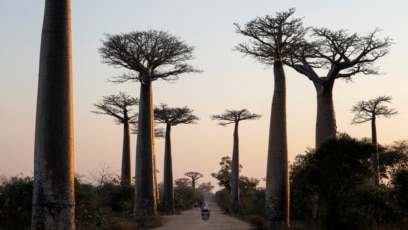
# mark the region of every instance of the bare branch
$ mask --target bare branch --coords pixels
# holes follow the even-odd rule
[[[222,126],[225,126],[232,123],[238,123],[239,121],[246,120],[253,120],[258,119],[262,116],[257,114],[251,113],[247,110],[245,109],[241,109],[243,110],[226,110],[226,112],[219,115],[212,115],[211,118],[213,120],[218,120],[221,122],[217,123]]]
[[[153,30],[148,31],[135,32],[113,35],[105,34],[105,40],[102,41],[103,46],[98,50],[102,58],[102,62],[117,67],[122,67],[131,71],[131,74],[125,74],[114,78],[111,82],[120,83],[128,81],[134,81],[139,80],[142,84],[146,77],[152,81],[157,79],[170,80],[177,79],[178,76],[185,73],[202,72],[187,63],[194,58],[192,54],[195,47],[188,46],[185,42],[174,36],[166,32]]]
[[[130,115],[133,109],[131,107],[139,104],[138,98],[132,97],[120,91],[118,95],[104,96],[102,100],[94,105],[98,110],[90,112],[97,114],[103,114],[111,116],[115,118],[115,124],[121,124],[127,122],[132,123],[137,118],[137,114]]]
[[[374,67],[374,62],[380,58],[388,54],[390,45],[392,44],[392,40],[389,38],[385,38],[382,40],[375,38],[379,30],[377,29],[365,36],[360,36],[356,33],[349,35],[346,30],[331,31],[331,30],[324,28],[313,28],[312,37],[317,39],[315,50],[315,56],[321,63],[330,68],[326,78],[332,79],[337,78],[344,78],[348,79],[353,76],[359,73],[366,74],[379,74],[377,67]]]
[[[154,131],[154,136],[157,138],[162,138],[166,135],[165,134],[164,128],[157,128],[155,124]],[[131,128],[131,132],[132,134],[136,134],[137,136],[138,132],[138,123],[136,118],[135,122],[132,123],[133,126]]]
[[[154,109],[154,117],[157,123],[160,123],[169,124],[173,126],[180,124],[195,124],[197,120],[199,120],[198,116],[193,115],[193,110],[189,109],[188,107],[178,108],[169,108],[166,104],[162,104]]]
[[[281,61],[292,54],[299,46],[297,44],[301,43],[308,29],[303,27],[302,23],[302,19],[291,18],[296,9],[292,8],[288,10],[289,11],[277,13],[275,17],[267,15],[264,17],[259,17],[249,22],[242,27],[235,22],[236,32],[248,37],[250,42],[238,44],[234,49],[245,54],[253,57],[261,63],[268,65],[272,64],[277,60]]]
[[[356,104],[352,109],[351,112],[355,113],[355,115],[353,119],[352,120],[351,124],[360,124],[377,118],[378,117],[382,116],[388,118],[398,114],[398,112],[393,108],[389,108],[386,106],[382,104],[385,103],[391,103],[392,97],[388,96],[380,96],[376,98],[368,100],[369,101],[361,101]]]

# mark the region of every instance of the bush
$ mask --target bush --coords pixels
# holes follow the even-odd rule
[[[91,184],[83,183],[76,179],[75,184],[76,214],[76,223],[77,229],[120,229],[120,226],[126,226],[136,224],[132,219],[133,205],[133,186],[118,183],[116,180],[111,181],[107,181],[97,187]]]
[[[228,213],[229,212],[230,200],[230,191],[227,190],[227,189],[223,189],[221,190],[216,192],[215,195],[215,199],[218,206],[224,211]]]
[[[7,229],[29,229],[31,224],[31,218],[33,186],[33,177],[28,177],[16,176],[9,179],[3,179],[0,185],[0,229],[4,228]]]
[[[249,218],[249,222],[252,227],[252,229],[261,230],[266,229],[266,222],[264,217],[257,215],[251,215]]]
[[[392,177],[392,182],[394,185],[395,194],[398,201],[398,203],[402,210],[403,210],[408,213],[408,170],[404,169],[396,172]]]
[[[176,187],[174,190],[174,197],[175,207],[176,211],[180,211],[190,209],[191,207],[191,203],[195,201],[202,201],[205,199],[204,198],[203,194],[202,194],[196,190],[190,187]]]

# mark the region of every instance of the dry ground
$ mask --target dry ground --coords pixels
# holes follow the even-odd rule
[[[164,226],[154,229],[161,230],[247,230],[251,229],[249,223],[243,221],[227,215],[223,214],[219,208],[213,203],[209,204],[211,211],[211,216],[209,220],[205,221],[201,219],[201,213],[199,208],[186,211],[183,211],[181,215],[177,215],[167,216],[164,217],[165,221]]]

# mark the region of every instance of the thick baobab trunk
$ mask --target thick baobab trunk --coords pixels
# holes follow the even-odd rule
[[[153,99],[153,95],[151,92],[151,111],[152,115],[151,130],[151,135],[152,149],[153,171],[153,189],[155,193],[156,204],[156,208],[160,201],[160,197],[159,192],[157,178],[156,155],[155,148],[156,150],[155,143],[155,139],[154,122],[154,118]]]
[[[373,152],[371,158],[372,158],[372,162],[373,172],[374,173],[373,178],[373,185],[376,187],[380,186],[379,185],[380,176],[379,175],[379,159],[378,146],[377,139],[376,124],[376,120],[374,116],[371,121],[372,137],[372,143],[375,147],[375,152]]]
[[[155,147],[155,143],[153,143],[153,167],[154,172],[153,177],[153,188],[155,192],[156,202],[156,208],[160,203],[160,193],[158,187],[157,173],[156,160]],[[153,142],[154,142],[154,136],[153,138]]]
[[[269,135],[268,156],[267,166],[266,187],[266,206],[267,224],[269,229],[284,229],[289,228],[290,223],[289,208],[289,193],[288,170],[287,141],[286,114],[286,90],[285,75],[282,62],[280,61],[275,61],[274,66],[274,92],[272,104]]]
[[[195,190],[195,189],[196,185],[195,187],[196,181],[196,179],[195,178],[191,178],[192,180],[192,189]]]
[[[123,127],[123,142],[122,155],[121,176],[121,183],[130,185],[131,183],[131,170],[130,149],[130,132],[129,123],[125,114],[125,121]]]
[[[231,165],[231,187],[230,206],[231,212],[235,214],[238,213],[239,205],[239,145],[238,128],[239,122],[236,122],[234,127],[233,142],[232,167]]]
[[[166,127],[165,142],[164,163],[164,183],[163,204],[164,212],[168,214],[174,214],[175,209],[174,202],[173,180],[172,165],[171,141],[171,124],[167,124]]]
[[[331,87],[321,88],[321,92],[317,90],[317,107],[316,130],[316,139],[315,148],[318,149],[321,144],[325,141],[330,138],[335,137],[337,128],[336,123],[335,112],[334,107]]]
[[[75,229],[74,170],[74,149],[73,110],[72,58],[71,43],[71,0],[46,0],[45,5],[41,45],[37,102],[34,156],[34,182],[32,218],[32,229]]]
[[[134,214],[145,213],[149,215],[157,215],[156,205],[157,207],[156,195],[155,176],[154,149],[153,134],[153,120],[152,87],[152,82],[147,80],[142,83],[140,89],[139,111],[138,130],[136,149],[136,160],[135,185]]]

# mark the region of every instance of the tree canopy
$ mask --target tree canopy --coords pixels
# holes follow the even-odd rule
[[[246,120],[251,120],[258,119],[262,116],[254,113],[250,113],[248,110],[244,109],[241,109],[243,110],[225,110],[227,111],[219,115],[214,115],[210,117],[214,120],[220,120],[220,122],[218,124],[222,126],[225,126],[232,123],[238,123],[239,121]]]
[[[241,43],[235,47],[236,50],[246,55],[253,57],[261,63],[269,66],[274,64],[275,61],[286,57],[292,55],[292,53],[296,51],[302,43],[304,37],[308,30],[308,28],[303,27],[302,18],[291,18],[295,12],[295,8],[291,8],[287,11],[283,12],[278,12],[275,16],[267,15],[263,17],[259,17],[247,23],[242,27],[235,22],[236,32],[241,34],[250,38],[249,43]]]
[[[192,188],[195,189],[196,183],[196,181],[204,176],[204,175],[198,172],[188,172],[184,174],[186,176],[190,178],[191,180]]]
[[[393,108],[387,108],[389,107],[383,104],[386,103],[391,103],[392,97],[390,96],[379,96],[379,97],[365,101],[363,100],[359,102],[352,108],[351,112],[355,113],[355,115],[352,120],[351,124],[359,124],[374,120],[378,117],[382,116],[388,118],[397,114],[398,112]]]
[[[186,62],[192,60],[194,47],[188,45],[177,37],[167,32],[155,30],[150,30],[146,31],[140,31],[118,34],[105,34],[105,39],[102,47],[97,49],[102,57],[102,62],[112,66],[123,67],[131,71],[129,73],[114,77],[111,81],[119,83],[130,81],[138,81],[142,83],[146,80],[146,76],[150,76],[151,81],[159,79],[168,80],[175,80],[180,74],[196,72],[201,72]]]
[[[127,94],[123,92],[118,92],[120,93],[116,95],[104,96],[102,100],[93,105],[99,110],[91,111],[96,114],[103,114],[108,115],[114,117],[115,124],[121,124],[125,122],[130,122],[128,123],[133,124],[137,122],[137,113],[130,114],[133,110],[132,106],[138,105],[140,100]]]
[[[369,160],[372,152],[375,151],[372,144],[368,142],[355,139],[346,134],[340,134],[334,138],[331,138],[326,141],[315,151],[310,152],[303,156],[297,156],[295,163],[291,167],[291,177],[293,192],[297,191],[297,196],[302,196],[304,201],[308,195],[308,202],[309,210],[319,204],[320,208],[318,209],[323,218],[326,228],[335,229],[353,229],[360,224],[362,226],[368,221],[361,221],[367,217],[364,213],[369,203],[374,201],[367,197],[370,190],[367,190],[367,195],[363,192],[368,183],[371,173]]]
[[[171,108],[167,106],[168,105],[162,103],[160,106],[155,107],[154,112],[154,116],[156,123],[161,123],[168,124],[172,126],[175,126],[179,124],[194,124],[199,118],[191,113],[194,111],[188,108],[189,107],[177,108]]]

